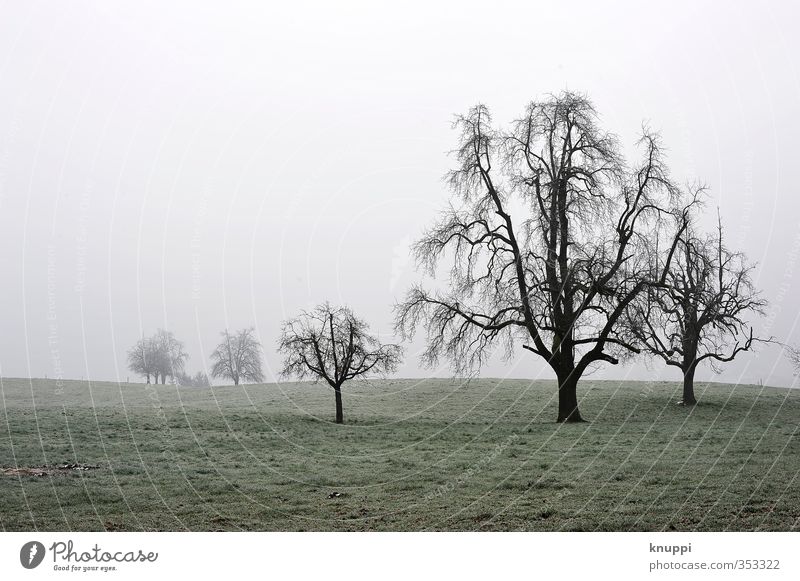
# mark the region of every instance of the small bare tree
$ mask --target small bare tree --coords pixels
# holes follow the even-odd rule
[[[750,276],[753,268],[742,253],[729,251],[724,245],[722,224],[720,220],[716,236],[699,236],[688,230],[681,238],[664,287],[650,287],[627,313],[631,316],[630,327],[648,354],[661,358],[667,365],[678,367],[683,372],[683,405],[695,405],[694,380],[697,367],[708,359],[717,372],[720,364],[732,361],[740,353],[750,350],[754,342],[771,342],[771,340],[754,338],[752,327],[747,326],[746,317],[752,314],[762,314],[766,303],[755,288]]]
[[[253,327],[242,329],[232,334],[227,329],[221,333],[223,339],[211,355],[213,363],[211,374],[213,378],[225,378],[233,380],[234,384],[238,386],[241,381],[260,382],[264,380],[261,357],[261,346],[255,335],[255,331]]]
[[[396,308],[396,329],[405,338],[411,338],[419,325],[427,330],[427,347],[422,362],[433,367],[442,355],[450,359],[457,374],[479,368],[495,345],[503,345],[510,357],[516,342],[548,363],[558,380],[558,422],[583,422],[578,408],[577,383],[587,369],[602,362],[616,364],[626,355],[640,351],[623,324],[626,308],[646,287],[663,283],[664,272],[653,274],[644,266],[654,245],[652,240],[666,230],[664,224],[685,223],[695,192],[684,206],[684,193],[670,181],[657,135],[645,129],[640,141],[644,159],[634,168],[623,162],[615,136],[600,129],[597,114],[587,97],[569,92],[529,104],[523,115],[506,130],[494,128],[488,109],[478,104],[453,124],[459,132],[456,169],[449,174],[449,183],[457,198],[412,249],[417,262],[435,277],[440,260],[453,259],[448,290],[438,293],[416,285]],[[664,242],[667,269],[675,243],[674,237]]]
[[[335,391],[336,423],[343,423],[342,386],[346,381],[371,374],[385,374],[395,371],[401,360],[402,350],[398,345],[390,344],[383,345],[373,336],[368,333],[367,322],[357,318],[348,307],[334,307],[326,303],[309,312],[304,312],[297,318],[284,322],[279,343],[279,351],[284,357],[282,376],[288,378],[323,380]]]

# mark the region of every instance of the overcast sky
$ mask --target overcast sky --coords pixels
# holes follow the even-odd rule
[[[490,107],[498,124],[512,120],[534,98],[567,89],[588,93],[607,128],[632,145],[644,120],[662,133],[675,179],[704,181],[710,188],[710,214],[719,205],[730,243],[758,263],[754,278],[770,303],[769,315],[755,324],[756,332],[799,344],[800,222],[796,169],[800,156],[800,45],[795,31],[800,12],[788,2],[670,2],[659,9],[632,2],[603,7],[597,2],[427,2],[277,2],[256,8],[231,2],[94,2],[3,2],[0,11],[0,373],[6,377],[35,376],[126,380],[125,350],[142,335],[167,327],[188,345],[190,372],[206,368],[220,330],[254,325],[264,345],[269,381],[279,363],[274,350],[280,320],[324,300],[351,305],[387,341],[391,336],[391,307],[421,275],[408,259],[408,247],[450,197],[441,177],[453,164],[446,152],[453,147],[452,116],[481,101]],[[774,346],[730,364],[717,380],[792,385],[792,370]],[[552,378],[539,359],[521,352],[511,362],[494,361],[483,370],[484,376]],[[602,369],[595,377],[677,378],[675,372],[657,365]],[[413,344],[398,376],[449,375],[450,369],[420,370]],[[714,377],[706,368],[697,377]]]

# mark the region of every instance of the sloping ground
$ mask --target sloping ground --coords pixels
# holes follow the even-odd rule
[[[448,380],[388,380],[350,386],[345,392],[345,426],[332,424],[333,395],[322,385],[286,384],[204,389],[66,381],[2,379],[0,389],[0,530],[769,530],[800,529],[800,390],[714,384],[697,385],[701,404],[692,409],[674,405],[681,395],[677,383],[583,382],[581,409],[589,424],[557,425],[554,383],[487,379],[464,383]],[[96,469],[46,470],[58,466],[90,466]],[[45,470],[40,476],[25,470]]]

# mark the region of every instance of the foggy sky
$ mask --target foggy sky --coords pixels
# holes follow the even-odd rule
[[[588,93],[606,128],[631,147],[644,121],[662,133],[673,177],[682,182],[701,180],[711,188],[705,227],[712,226],[719,205],[730,246],[745,251],[758,266],[753,277],[770,303],[767,317],[755,322],[756,333],[799,344],[798,311],[800,232],[796,168],[800,155],[798,43],[795,29],[800,10],[766,3],[670,3],[659,9],[626,2],[600,7],[598,3],[338,2],[279,2],[258,8],[238,3],[2,3],[0,21],[0,375],[126,380],[125,350],[141,336],[164,326],[187,344],[189,373],[206,368],[221,329],[254,325],[265,349],[267,381],[272,381],[279,362],[274,348],[281,320],[322,301],[348,304],[386,340],[392,339],[392,305],[421,275],[408,258],[408,246],[450,198],[442,177],[452,165],[452,117],[483,101],[502,125],[520,114],[529,100],[566,89]],[[717,377],[704,365],[697,378],[791,386],[793,372],[776,347],[761,347],[756,355],[744,354]],[[495,359],[482,371],[483,376],[553,378],[541,360],[520,351],[510,363]],[[679,378],[657,362],[652,366],[604,367],[594,377]],[[398,376],[450,375],[448,366],[432,371],[418,368],[419,345],[410,345]]]

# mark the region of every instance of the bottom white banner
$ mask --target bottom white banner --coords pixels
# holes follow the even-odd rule
[[[799,533],[64,533],[0,533],[0,569],[3,579],[185,579],[188,574],[204,579],[258,574],[262,578],[307,578],[360,580],[391,579],[402,577],[457,579],[586,579],[601,573],[615,579],[800,579]]]

